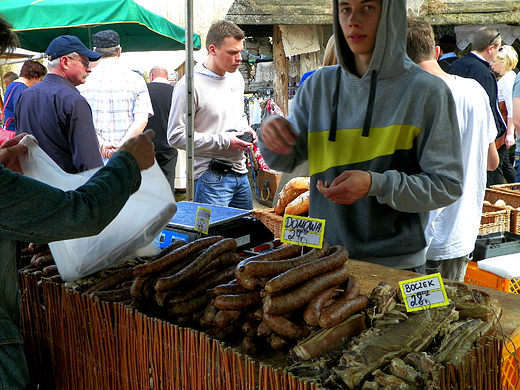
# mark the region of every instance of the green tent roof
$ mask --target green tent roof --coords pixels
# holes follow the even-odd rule
[[[119,33],[123,51],[183,50],[185,45],[185,29],[148,10],[131,0],[0,0],[0,12],[12,25],[20,40],[22,48],[39,52],[44,52],[51,40],[60,35],[76,35],[87,47],[92,48],[91,38],[96,32],[107,29],[111,29]],[[194,33],[193,42],[194,49],[198,50],[201,46],[200,36]]]

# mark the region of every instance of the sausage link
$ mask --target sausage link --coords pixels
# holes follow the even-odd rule
[[[206,307],[203,315],[204,323],[209,326],[214,326],[215,324],[214,320],[216,315],[219,310],[219,309],[214,306],[214,302],[212,300]]]
[[[222,270],[212,270],[213,272],[206,274],[209,276],[204,276],[194,281],[194,286],[187,290],[186,292],[178,294],[169,301],[171,303],[175,303],[184,301],[192,298],[204,292],[218,284],[228,281],[233,277],[234,273],[235,266],[234,265]]]
[[[324,291],[319,294],[308,303],[304,311],[303,318],[306,323],[311,326],[317,326],[321,312],[328,301],[332,298],[338,294],[337,288],[340,286],[338,285]]]
[[[205,295],[198,296],[190,300],[172,305],[168,310],[168,314],[176,316],[185,316],[190,315],[198,311],[203,309],[211,302],[211,298],[204,294]]]
[[[186,242],[182,240],[174,240],[171,244],[161,250],[158,254],[153,256],[150,258],[150,262],[155,261],[167,255],[174,250],[183,246],[186,245]]]
[[[199,251],[194,253],[193,253],[184,259],[167,268],[160,272],[149,275],[148,279],[145,283],[143,287],[143,294],[145,298],[153,298],[156,293],[155,286],[159,278],[164,277],[170,276],[178,272],[189,264],[203,252]]]
[[[218,308],[222,310],[238,310],[250,308],[257,306],[262,304],[262,299],[260,296],[258,291],[252,291],[243,294],[227,295],[222,295],[215,297],[214,301],[214,305]]]
[[[267,339],[272,348],[276,351],[284,351],[288,350],[290,346],[289,342],[285,337],[278,335],[275,333],[271,333],[268,337]]]
[[[141,277],[135,277],[131,287],[130,290],[130,294],[132,299],[135,300],[139,300],[143,298],[143,287],[145,283],[150,277],[150,274],[149,276]]]
[[[214,321],[215,326],[220,327],[224,327],[230,323],[233,319],[233,318],[224,311],[220,310],[215,314]]]
[[[265,313],[272,314],[282,314],[290,312],[302,307],[310,301],[317,295],[323,291],[342,283],[348,278],[348,269],[345,263],[338,268],[315,277],[309,280],[301,286],[287,293],[274,296],[270,295],[264,298],[263,308]]]
[[[34,265],[38,268],[43,268],[47,266],[55,264],[55,261],[52,254],[48,254],[40,256],[35,260]]]
[[[295,340],[307,337],[310,333],[310,328],[305,326],[301,326],[282,316],[264,313],[264,319],[269,328],[281,336],[290,339],[295,339]]]
[[[257,335],[260,336],[268,336],[273,332],[271,328],[270,328],[265,320],[262,320],[258,326],[257,329]]]
[[[322,248],[314,248],[304,255],[292,258],[280,260],[258,260],[250,259],[244,266],[244,272],[250,275],[259,277],[264,276],[269,276],[278,275],[291,269],[301,265],[318,259],[326,255],[329,250],[329,245],[324,239]]]
[[[128,287],[123,289],[113,290],[94,291],[88,295],[92,298],[96,297],[103,301],[113,302],[117,302],[129,300],[131,298],[130,293],[130,287]]]
[[[222,284],[217,286],[213,288],[213,292],[215,295],[234,294],[238,294],[248,292],[246,291],[250,291],[244,287],[237,282],[235,283],[231,283],[231,282],[227,284]]]
[[[248,290],[255,290],[260,287],[260,282],[257,277],[251,276],[249,275],[242,271],[241,271],[237,268],[235,271],[234,275],[239,284]]]
[[[237,269],[243,272],[245,265],[252,261],[273,261],[287,259],[297,256],[301,253],[302,247],[295,245],[284,245],[269,252],[250,257],[245,259],[238,264]]]
[[[233,321],[224,327],[216,327],[208,329],[204,331],[209,337],[219,340],[223,340],[235,335],[239,331],[241,327],[241,323],[237,321]]]
[[[190,264],[172,276],[161,278],[156,282],[155,289],[160,292],[163,292],[174,288],[180,284],[195,277],[218,256],[226,252],[234,252],[237,248],[237,243],[235,239],[231,238],[225,238],[212,245],[199,256]]]
[[[142,264],[134,267],[134,276],[145,276],[154,273],[159,272],[177,262],[183,259],[191,254],[207,248],[219,241],[225,239],[221,236],[211,236],[207,237],[201,238],[186,244],[174,250],[165,256],[161,258],[146,264]]]
[[[255,337],[246,335],[243,339],[242,344],[242,350],[244,354],[248,355],[252,355],[256,353],[257,349],[256,341]]]
[[[84,294],[89,294],[95,291],[108,290],[112,289],[122,282],[133,279],[134,277],[133,272],[133,268],[125,268],[111,275],[105,279],[87,289]]]
[[[58,275],[59,273],[57,266],[58,265],[49,265],[45,267],[44,267],[42,271],[45,276],[47,276]]]
[[[351,299],[344,299],[344,297],[340,298],[334,303],[326,308],[320,315],[319,324],[322,328],[328,329],[338,324],[352,315],[366,308],[369,301],[368,297],[363,295],[359,295]]]
[[[348,279],[348,283],[346,288],[343,294],[341,295],[346,299],[351,299],[357,297],[360,293],[361,288],[359,280],[354,276],[350,275]]]
[[[225,266],[232,265],[236,266],[239,262],[241,258],[239,254],[233,251],[228,251],[221,254],[216,257],[205,267],[200,271],[200,276],[206,273],[212,269],[219,268]]]
[[[338,245],[330,248],[329,255],[289,270],[271,279],[264,287],[267,293],[272,294],[278,291],[284,290],[314,277],[332,270],[336,269],[342,265],[344,265],[348,258],[348,251],[343,247]]]

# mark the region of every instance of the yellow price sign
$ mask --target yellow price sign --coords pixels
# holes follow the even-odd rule
[[[450,304],[446,292],[440,272],[439,273],[429,275],[408,280],[399,282],[400,289],[408,312],[415,311],[424,310],[435,307],[443,306]]]
[[[281,237],[281,242],[317,248],[322,248],[325,225],[325,220],[305,217],[290,215],[284,215]]]
[[[194,229],[199,232],[203,233],[207,235],[209,230],[209,226],[211,211],[210,209],[205,208],[198,206],[197,210]]]

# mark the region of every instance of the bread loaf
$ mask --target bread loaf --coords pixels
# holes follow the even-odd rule
[[[285,211],[286,206],[295,199],[301,194],[309,190],[310,182],[309,177],[296,177],[287,182],[280,192],[278,198],[277,203],[274,209],[275,213],[279,215],[283,215]]]
[[[294,215],[300,215],[307,214],[309,210],[309,199],[310,191],[306,191],[297,197],[286,206],[285,210],[285,214]]]

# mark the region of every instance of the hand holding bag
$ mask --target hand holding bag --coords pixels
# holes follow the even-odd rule
[[[151,243],[171,220],[177,209],[176,203],[170,186],[161,170],[156,162],[152,167],[141,172],[142,180],[139,190],[132,195],[118,215],[102,232],[95,236],[53,242],[49,245],[61,276],[64,281],[73,281],[103,269],[120,264],[128,260],[128,255],[139,249]],[[98,168],[75,174],[66,173],[35,143],[31,136],[26,136],[21,142],[28,147],[28,156],[19,156],[24,175],[31,177],[63,190],[72,190],[82,185],[100,169]]]

